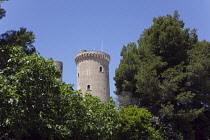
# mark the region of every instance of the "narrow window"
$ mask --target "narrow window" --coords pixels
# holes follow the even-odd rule
[[[101,70],[103,70],[101,66],[99,69],[100,72],[104,72]]]
[[[90,91],[90,85],[87,85],[87,91]]]
[[[87,70],[87,75],[90,75],[90,70]]]
[[[79,77],[79,72],[78,74],[78,79]]]

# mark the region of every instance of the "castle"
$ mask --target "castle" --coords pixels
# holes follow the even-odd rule
[[[107,54],[103,52],[96,51],[92,51],[80,50],[78,55],[75,57],[75,61],[77,68],[77,90],[81,90],[83,94],[86,93],[90,93],[94,96],[98,96],[102,102],[107,102],[110,96],[109,77],[109,68],[110,56]],[[58,70],[62,72],[62,69],[63,65],[61,61],[54,61],[54,63],[57,67],[57,71]],[[60,83],[62,81],[62,77],[57,79]]]

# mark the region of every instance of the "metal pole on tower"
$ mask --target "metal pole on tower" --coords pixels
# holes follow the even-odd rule
[[[103,39],[102,41],[101,48],[101,52],[105,51],[103,49]]]

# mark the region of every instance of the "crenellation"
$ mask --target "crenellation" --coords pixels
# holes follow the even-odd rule
[[[92,51],[88,51],[90,52],[86,51],[82,50],[84,51],[79,51],[79,53],[75,58],[75,62],[78,63],[78,61],[85,59],[91,58],[95,58],[98,59],[96,58],[103,59],[104,59],[108,61],[109,63],[110,59],[110,56],[107,54],[102,52]]]

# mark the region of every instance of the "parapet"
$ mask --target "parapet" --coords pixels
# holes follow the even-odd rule
[[[94,58],[103,59],[108,61],[109,63],[110,61],[110,56],[107,54],[103,52],[96,51],[92,51],[80,50],[79,53],[75,58],[75,60],[76,64],[82,60],[84,60]]]

